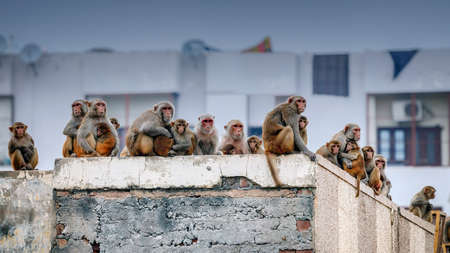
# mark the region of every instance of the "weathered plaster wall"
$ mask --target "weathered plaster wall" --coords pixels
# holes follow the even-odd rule
[[[19,172],[0,172],[0,252],[50,252],[52,241],[55,235],[55,207],[53,199],[53,195],[52,180],[53,176],[51,171],[44,172],[30,171],[23,171]]]
[[[91,252],[94,244],[98,245],[100,252],[277,252],[281,250],[313,250],[311,222],[313,209],[313,196],[310,190],[300,191],[296,189],[258,189],[243,178],[227,178],[225,184],[217,188],[208,190],[167,190],[105,191],[83,192],[72,194],[63,191],[57,192],[57,223],[63,229],[59,235],[53,252]]]

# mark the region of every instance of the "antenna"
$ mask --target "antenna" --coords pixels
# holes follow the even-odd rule
[[[38,61],[42,54],[42,50],[41,49],[37,44],[33,43],[28,43],[30,44],[25,45],[21,51],[20,54],[20,58],[27,64],[31,67],[36,77],[38,75],[36,67],[36,62]]]

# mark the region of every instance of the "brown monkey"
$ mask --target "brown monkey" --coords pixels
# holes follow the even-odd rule
[[[196,144],[195,155],[207,155],[222,154],[217,151],[218,138],[217,131],[214,125],[215,117],[210,114],[203,114],[198,119],[199,121],[196,126],[195,131],[195,135],[197,143]]]
[[[337,157],[340,149],[340,143],[337,141],[333,140],[329,142],[319,148],[316,152],[316,154],[318,154],[322,156],[329,161],[339,167],[340,167]]]
[[[381,195],[383,195],[390,199],[391,199],[390,192],[390,190],[392,186],[391,182],[386,176],[385,171],[387,163],[387,161],[385,157],[379,154],[374,156],[374,161],[375,167],[378,167],[380,171],[380,178],[382,182]]]
[[[275,185],[280,187],[281,183],[278,177],[278,172],[275,166],[274,161],[275,155],[288,154],[296,152],[302,152],[314,161],[315,159],[315,154],[310,151],[305,145],[299,133],[299,120],[300,114],[306,109],[306,99],[300,96],[290,96],[287,102],[277,105],[272,111],[268,113],[263,123],[262,134],[265,150],[265,152],[268,163]]]
[[[114,118],[110,118],[111,125],[112,124],[115,128],[116,130],[120,128],[120,124],[117,119],[113,117]]]
[[[352,140],[358,142],[360,138],[360,128],[357,124],[353,124],[351,123],[346,125],[344,129],[335,134],[332,139],[338,141],[340,144],[340,150],[338,155],[338,159],[346,158],[350,161],[357,159],[357,157],[356,152],[352,154],[350,153],[346,153],[345,150],[347,142]],[[347,168],[351,168],[351,163],[347,164]]]
[[[362,155],[359,147],[356,141],[352,140],[354,141],[347,141],[347,143],[345,149],[346,153],[351,154],[357,157],[356,159],[348,161],[345,160],[348,158],[343,158],[343,169],[351,175],[357,179],[357,192],[355,197],[358,197],[360,192],[360,181],[366,177],[364,161],[364,159]],[[348,164],[351,164],[351,167],[348,166]]]
[[[309,122],[307,118],[308,117],[306,117],[302,115],[299,119],[299,129],[300,135],[303,140],[304,144],[307,145],[308,141],[307,133],[307,129],[306,128]]]
[[[247,140],[248,149],[250,154],[264,154],[264,150],[262,146],[262,140],[256,136],[254,135],[252,136],[250,136]]]
[[[148,110],[143,113],[136,119],[128,130],[126,140],[126,146],[130,156],[154,156],[155,153],[163,156],[167,156],[169,151],[167,147],[170,142],[168,138],[172,138],[172,135],[168,129],[170,128],[170,123],[175,113],[175,107],[168,101],[162,102],[155,105],[152,110]],[[159,138],[157,142],[154,140],[159,136],[165,136],[166,138]]]
[[[111,132],[108,126],[104,123],[98,123],[97,126],[97,137],[95,149],[98,155],[101,156],[109,156],[111,152],[116,144],[116,140],[114,136]]]
[[[33,170],[36,166],[38,162],[38,155],[37,150],[34,146],[34,142],[31,136],[27,132],[26,134],[27,127],[24,123],[20,122],[15,122],[9,129],[11,133],[11,138],[8,144],[8,152],[11,162],[12,166],[14,170]]]
[[[226,144],[221,150],[224,155],[236,155],[243,154],[242,150],[241,150],[232,144]]]
[[[378,167],[374,167],[371,172],[369,178],[368,185],[373,189],[375,194],[378,195],[380,195],[382,186],[383,184],[381,179],[380,168]]]
[[[232,144],[235,148],[237,150],[238,150],[244,154],[248,154],[249,153],[247,145],[245,141],[246,140],[244,131],[244,127],[241,121],[237,120],[231,120],[223,127],[225,128],[226,132],[222,138],[221,143],[219,146],[219,150],[223,152],[224,147],[228,145],[228,144]]]
[[[365,165],[366,175],[371,175],[372,171],[375,166],[373,158],[374,158],[375,153],[374,149],[370,146],[365,146],[360,150],[362,150],[364,158]],[[368,178],[367,178],[363,180],[364,183],[368,183]]]
[[[80,100],[75,100],[72,104],[72,117],[66,125],[62,133],[67,136],[65,141],[63,145],[63,157],[76,157],[76,153],[74,152],[74,148],[77,144],[76,140],[77,132],[83,118],[86,114],[88,110],[87,105],[87,101],[79,99]]]
[[[196,140],[193,132],[189,128],[189,124],[186,120],[182,119],[178,119],[171,122],[171,130],[174,140],[174,144],[171,151],[168,154],[172,156],[177,155],[192,155],[195,149]]]
[[[421,191],[415,194],[410,203],[409,210],[410,211],[415,215],[427,221],[432,222],[432,220],[431,211],[433,207],[429,200],[435,198],[435,193],[436,191],[434,187],[430,186],[425,186]]]
[[[100,99],[95,99],[88,102],[88,113],[83,119],[77,134],[77,140],[78,144],[76,148],[76,152],[78,157],[89,156],[101,156],[95,150],[97,139],[97,125],[102,122],[106,128],[107,127],[109,132],[114,136],[115,142],[114,146],[109,151],[109,156],[116,156],[118,152],[119,148],[119,141],[116,130],[106,116],[107,112],[107,107],[106,102]]]

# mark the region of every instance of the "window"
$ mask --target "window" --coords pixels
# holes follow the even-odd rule
[[[10,127],[13,122],[13,98],[10,96],[0,96],[0,129],[3,129],[0,132],[0,165],[9,165],[10,163],[8,152],[8,143],[10,139],[10,133],[8,127]]]
[[[378,128],[378,152],[386,157],[389,163],[410,165],[412,164],[411,149],[411,128],[407,127],[402,128]],[[441,165],[441,127],[416,127],[416,144],[415,165]]]
[[[348,81],[349,66],[348,68],[349,59],[348,55],[315,55],[313,59],[313,94],[335,95],[338,96],[349,96]]]

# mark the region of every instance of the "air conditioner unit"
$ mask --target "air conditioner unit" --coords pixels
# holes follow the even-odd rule
[[[396,100],[398,101],[393,101],[392,106],[393,120],[396,121],[402,122],[407,121],[411,121],[412,119],[412,115],[413,107],[411,101],[412,100]],[[415,106],[415,119],[416,121],[424,119],[423,118],[423,105],[421,101],[417,100],[416,99]]]

